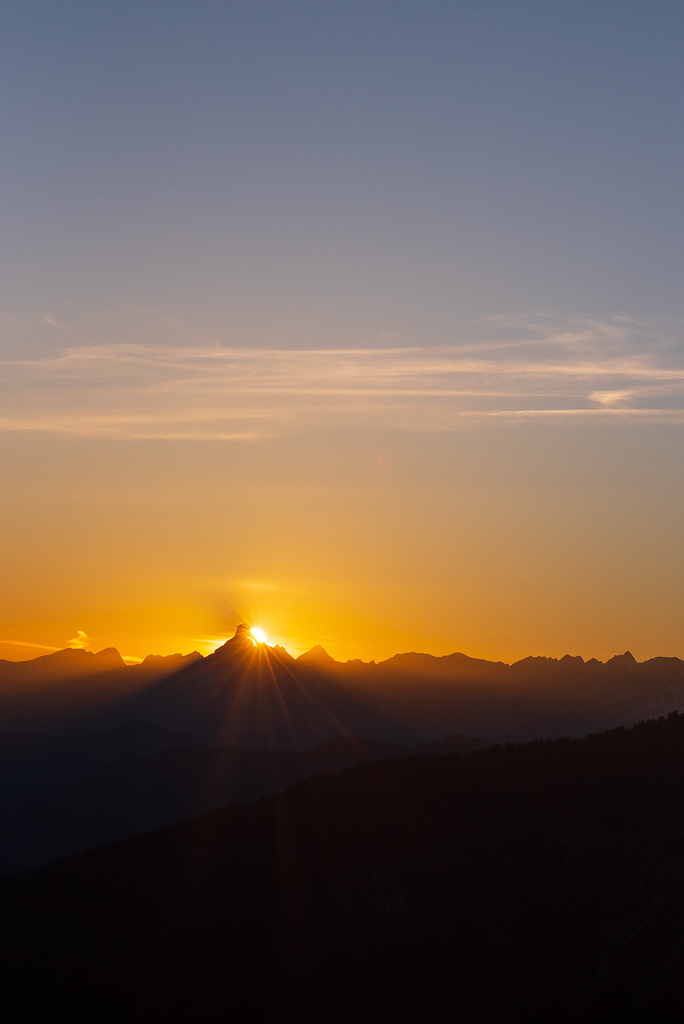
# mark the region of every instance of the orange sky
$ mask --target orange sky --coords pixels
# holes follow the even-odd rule
[[[85,633],[92,650],[112,645],[131,658],[197,649],[206,654],[241,621],[258,625],[295,655],[319,642],[336,658],[382,659],[400,651],[454,652],[509,661],[531,654],[609,657],[628,648],[641,660],[659,654],[684,656],[681,619],[682,497],[681,426],[668,421],[555,417],[469,419],[428,428],[408,418],[403,426],[375,415],[363,423],[362,412],[344,422],[297,423],[250,440],[89,437],[42,430],[0,432],[3,473],[1,656],[14,660],[38,656]]]

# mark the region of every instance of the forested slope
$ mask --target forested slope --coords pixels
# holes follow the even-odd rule
[[[678,1020],[684,985],[684,716],[672,717],[577,740],[540,741],[468,754],[383,761],[317,776],[278,795],[94,851],[0,883],[0,921],[6,953],[0,965],[4,998],[14,1020],[142,1022],[417,1020],[460,1019],[474,1021]]]

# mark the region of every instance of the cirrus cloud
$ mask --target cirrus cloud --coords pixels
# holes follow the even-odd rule
[[[575,318],[559,322],[541,316],[529,321],[493,317],[483,325],[489,336],[466,344],[385,348],[311,349],[242,348],[203,343],[175,345],[133,343],[79,344],[43,358],[6,360],[0,363],[1,431],[41,431],[97,438],[146,438],[248,441],[322,424],[373,424],[405,430],[449,430],[477,420],[540,417],[656,419],[684,423],[684,363],[678,322],[646,324],[617,317],[609,321]]]

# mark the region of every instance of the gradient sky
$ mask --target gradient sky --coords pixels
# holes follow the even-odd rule
[[[530,654],[609,657],[628,648],[639,658],[684,654],[683,604],[684,504],[684,137],[684,6],[674,2],[290,2],[21,2],[0,4],[0,472],[0,657],[23,659],[71,644],[117,647],[127,656],[211,649],[246,619],[296,654],[320,641],[335,657],[381,658],[409,649],[511,660]]]

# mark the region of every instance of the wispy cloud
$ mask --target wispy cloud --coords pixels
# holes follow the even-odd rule
[[[577,318],[556,323],[541,316],[532,322],[494,317],[483,326],[491,336],[465,345],[332,350],[229,348],[216,344],[106,344],[73,346],[50,358],[6,360],[0,364],[2,407],[0,429],[56,432],[89,437],[250,440],[316,424],[373,423],[403,429],[453,429],[475,418],[553,416],[684,420],[684,362],[678,322],[644,324],[618,317],[606,322]]]
[[[76,630],[76,636],[67,642],[67,646],[73,649],[86,649],[93,644],[87,633],[81,630]]]
[[[56,651],[61,649],[59,648],[47,645],[24,641],[0,639],[0,645],[6,644],[8,645],[26,647],[50,651]]]

